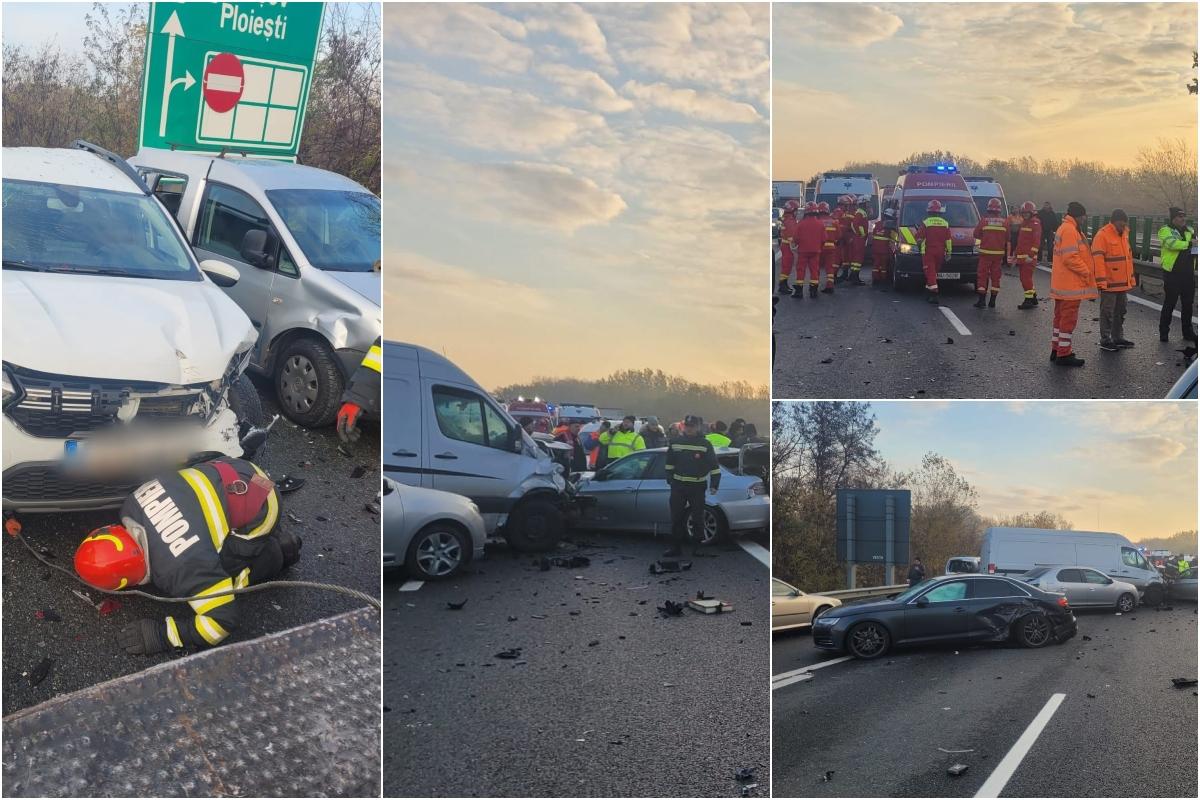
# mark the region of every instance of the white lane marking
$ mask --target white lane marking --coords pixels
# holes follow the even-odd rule
[[[777,689],[813,678],[811,671],[850,660],[852,656],[844,656],[811,665],[777,674],[772,676],[772,690]]]
[[[768,568],[770,568],[770,551],[758,544],[754,542],[741,539],[736,539],[737,542],[741,548]]]
[[[1130,301],[1161,312],[1163,306],[1142,298],[1135,295],[1130,291],[1126,298]],[[1050,268],[1038,265],[1038,269],[1048,273],[1052,272]],[[1180,312],[1176,310],[1172,312],[1174,318],[1181,318]],[[1197,317],[1193,315],[1192,319],[1193,323],[1198,321]]]
[[[974,796],[983,798],[998,798],[1008,782],[1066,697],[1065,693],[1054,693],[1048,701]]]
[[[404,592],[410,592],[419,590],[423,585],[424,581],[416,580],[409,580],[400,586],[399,591]]]
[[[960,335],[969,336],[971,332],[954,313],[951,309],[945,306],[939,306],[939,310],[943,313]]]

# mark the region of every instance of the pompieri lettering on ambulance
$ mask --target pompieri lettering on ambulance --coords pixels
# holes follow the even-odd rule
[[[164,543],[168,545],[173,556],[179,556],[199,540],[198,534],[183,538],[189,529],[189,524],[180,511],[171,497],[165,496],[165,490],[159,481],[155,480],[148,483],[135,494],[135,498]]]

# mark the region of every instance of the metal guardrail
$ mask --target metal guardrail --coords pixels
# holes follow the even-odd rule
[[[843,600],[865,599],[875,597],[885,597],[905,590],[910,587],[906,584],[862,588],[811,593]]]

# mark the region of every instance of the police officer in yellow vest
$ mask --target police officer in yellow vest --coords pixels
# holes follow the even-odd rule
[[[718,420],[714,424],[712,430],[704,437],[715,447],[730,447],[732,440],[726,435],[727,427],[723,421]],[[857,275],[857,270],[854,274]]]
[[[1191,566],[1189,561],[1182,556],[1179,556],[1177,563],[1178,578],[1191,578]]]
[[[1176,206],[1169,210],[1169,224],[1161,227],[1159,234],[1161,253],[1161,265],[1164,275],[1164,298],[1159,323],[1160,341],[1167,342],[1173,314],[1177,301],[1180,308],[1183,339],[1195,342],[1196,336],[1191,320],[1196,290],[1196,247],[1195,230],[1187,221],[1185,212]]]
[[[633,452],[646,449],[643,437],[635,431],[634,426],[637,418],[632,415],[626,415],[619,426],[599,436],[599,442],[601,447],[605,448],[606,462],[607,464]]]

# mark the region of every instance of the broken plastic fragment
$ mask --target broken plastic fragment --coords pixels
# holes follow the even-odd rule
[[[54,662],[49,658],[44,657],[29,674],[30,685],[35,687],[45,680],[50,672]]]
[[[494,657],[501,659],[506,659],[511,660],[519,658],[521,654],[522,648],[518,647],[510,648],[496,653]]]
[[[101,616],[107,616],[120,609],[122,605],[121,602],[110,598],[107,598],[99,603],[97,608]]]
[[[952,776],[956,777],[960,776],[968,770],[968,765],[959,763],[957,763],[948,768],[947,773]]]
[[[746,767],[738,770],[735,774],[735,779],[739,781],[750,781],[754,779],[755,767]]]
[[[448,610],[462,610],[467,603],[469,598],[463,600],[460,602],[447,601]]]
[[[1186,678],[1178,677],[1176,678],[1172,678],[1172,684],[1177,688],[1183,688],[1197,685],[1197,678]]]

